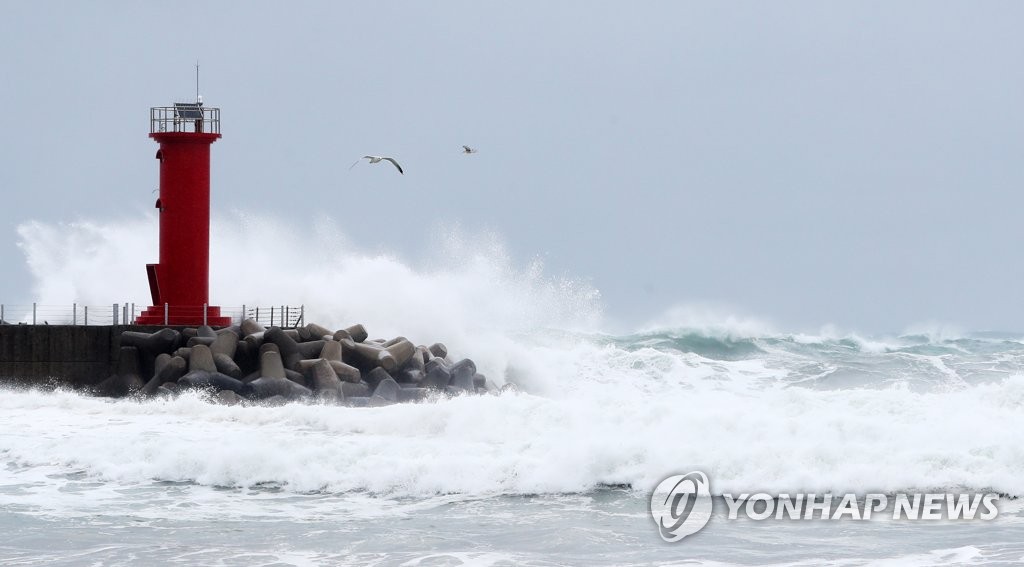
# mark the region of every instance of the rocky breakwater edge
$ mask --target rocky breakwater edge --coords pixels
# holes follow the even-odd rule
[[[121,334],[119,352],[114,374],[89,390],[96,395],[112,397],[174,397],[185,391],[204,391],[214,401],[226,404],[250,404],[277,405],[293,402],[327,403],[355,407],[373,407],[427,400],[439,396],[496,393],[500,390],[478,370],[471,359],[452,360],[444,344],[415,345],[405,337],[371,340],[364,326],[360,324],[334,331],[313,323],[297,328],[265,327],[248,318],[238,325],[215,330],[207,326],[179,330],[167,328],[151,333],[126,331]]]

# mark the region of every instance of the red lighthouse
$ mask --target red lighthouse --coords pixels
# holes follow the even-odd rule
[[[210,146],[221,137],[219,108],[204,107],[201,101],[196,103],[177,103],[172,107],[153,107],[150,114],[150,135],[160,146],[155,156],[160,162],[159,197],[156,202],[159,213],[159,263],[146,265],[153,304],[136,319],[136,325],[195,325],[226,326],[231,324],[231,318],[222,316],[218,307],[209,304]]]

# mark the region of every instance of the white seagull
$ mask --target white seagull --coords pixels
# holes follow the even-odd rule
[[[366,155],[361,158],[352,164],[349,169],[352,169],[355,165],[359,163],[361,159],[368,159],[370,164],[376,164],[380,162],[385,160],[390,162],[396,167],[400,174],[405,174],[402,168],[394,158],[385,156],[380,156]]]
[[[463,150],[463,154],[472,154],[477,152],[477,149],[469,147],[470,146],[464,145],[462,146]]]

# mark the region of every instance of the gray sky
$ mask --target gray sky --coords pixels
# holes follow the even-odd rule
[[[31,302],[31,282],[14,228],[23,221],[119,220],[150,210],[157,181],[154,143],[148,139],[148,109],[194,96],[194,62],[200,59],[203,100],[222,109],[223,139],[213,146],[213,208],[274,214],[301,231],[313,213],[327,210],[358,245],[415,258],[438,221],[498,232],[521,263],[540,255],[551,273],[585,278],[602,292],[609,317],[629,324],[650,320],[677,304],[716,304],[796,330],[829,323],[864,331],[887,331],[934,319],[973,329],[1024,330],[1020,250],[1024,156],[1024,4],[1012,2],[512,2],[178,2],[168,4],[129,2],[5,2],[0,11],[0,191],[1,303]],[[407,170],[404,178],[370,165],[346,169],[365,152],[395,155]],[[462,143],[481,149],[468,159],[457,153]]]

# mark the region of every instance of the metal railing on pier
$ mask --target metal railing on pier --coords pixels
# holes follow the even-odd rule
[[[230,316],[236,322],[246,319],[252,319],[262,325],[269,327],[295,328],[305,324],[304,311],[304,305],[296,306],[283,305],[277,306],[270,306],[244,305],[239,308],[227,307],[222,307],[221,312],[226,316]]]
[[[0,325],[131,325],[145,308],[135,303],[128,302],[102,305],[89,305],[73,303],[69,305],[39,304],[0,304]],[[237,323],[246,318],[250,318],[262,325],[269,327],[295,328],[305,324],[303,304],[299,306],[279,305],[275,306],[244,305],[237,307],[220,307],[220,314],[232,318],[233,322]],[[205,307],[195,307],[195,317],[204,319]],[[175,314],[180,313],[181,308],[175,307]],[[166,313],[169,306],[165,306]]]

